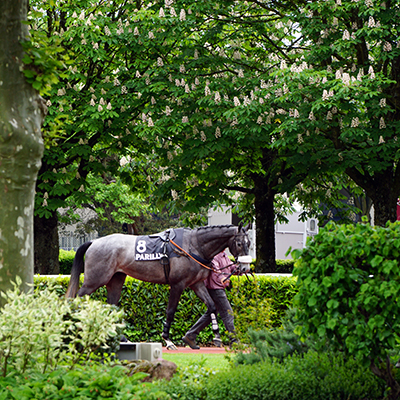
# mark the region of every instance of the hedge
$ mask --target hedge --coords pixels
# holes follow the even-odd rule
[[[280,325],[280,321],[286,310],[291,306],[293,297],[297,292],[296,279],[292,277],[275,277],[260,275],[253,277],[231,277],[232,284],[227,293],[235,315],[235,327],[240,335],[239,339],[244,340],[248,328],[265,329]],[[124,333],[129,340],[136,342],[160,342],[169,294],[169,286],[139,281],[127,276],[119,304],[124,309],[126,326]],[[187,331],[197,320],[206,309],[205,305],[200,301],[192,290],[186,289],[182,294],[170,333],[171,340],[177,344],[182,344],[181,339]],[[35,291],[45,287],[53,286],[60,296],[64,295],[69,282],[69,276],[44,276],[34,275]],[[198,337],[198,342],[204,345],[212,341],[212,333],[210,325]],[[104,286],[92,294],[93,298],[106,302],[107,293]],[[219,319],[220,328],[223,341],[228,341],[223,324]],[[81,285],[83,280],[82,274]]]

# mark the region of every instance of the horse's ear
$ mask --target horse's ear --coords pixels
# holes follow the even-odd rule
[[[249,223],[242,229],[246,232],[251,228],[252,224],[250,223]]]
[[[238,232],[240,232],[243,226],[243,222],[240,221],[238,225]]]

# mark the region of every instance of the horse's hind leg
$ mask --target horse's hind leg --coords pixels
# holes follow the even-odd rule
[[[125,282],[126,274],[125,274],[121,272],[116,272],[110,280],[106,285],[107,291],[107,303],[115,305],[117,305],[120,298],[120,297],[124,282]]]
[[[194,343],[187,343],[194,349],[198,348],[195,341],[195,338],[200,332],[203,329],[211,322],[212,326],[212,330],[214,335],[214,344],[218,347],[222,346],[219,329],[216,316],[217,314],[217,310],[215,304],[206,287],[205,286],[203,280],[189,287],[196,293],[196,294],[205,304],[207,307],[207,311],[200,318],[190,330],[186,333],[185,338],[189,339],[189,341]]]
[[[162,338],[165,340],[167,349],[170,350],[174,350],[177,348],[174,344],[169,338],[169,333],[171,325],[174,319],[174,317],[181,295],[184,289],[184,285],[171,285],[169,299],[166,312],[166,321],[163,328]]]

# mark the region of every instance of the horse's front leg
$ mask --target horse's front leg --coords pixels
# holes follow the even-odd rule
[[[184,289],[184,285],[171,285],[169,299],[166,312],[166,321],[164,325],[162,336],[166,343],[166,348],[169,350],[175,350],[178,348],[174,344],[169,338],[169,333],[172,322],[173,322],[175,313],[182,293]]]
[[[190,340],[192,336],[193,337],[197,337],[201,330],[205,328],[211,322],[214,339],[213,339],[215,346],[220,347],[222,346],[222,341],[220,337],[219,327],[216,316],[217,314],[217,310],[215,304],[206,287],[205,286],[203,281],[200,281],[190,287],[196,294],[205,304],[207,308],[206,312],[195,324],[188,332],[186,335]],[[194,347],[190,346],[193,348],[198,348],[198,346]]]

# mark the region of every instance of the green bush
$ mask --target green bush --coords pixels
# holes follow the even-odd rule
[[[237,330],[244,333],[252,326],[257,329],[280,326],[282,317],[287,309],[291,306],[293,297],[297,293],[296,280],[291,277],[273,277],[256,275],[255,278],[237,277],[232,277],[232,287],[227,293],[236,317],[235,325]],[[161,340],[161,334],[165,318],[169,292],[169,286],[139,281],[127,276],[119,305],[124,310],[126,327],[124,333],[130,341],[149,341],[156,342]],[[176,312],[175,321],[171,326],[170,337],[174,343],[180,344],[182,337],[186,332],[206,310],[205,306],[198,298],[192,290],[186,289],[183,293]],[[51,278],[35,276],[35,290],[42,290],[48,286],[51,280],[58,284],[55,289],[60,296],[64,295],[70,278],[57,276]],[[213,335],[210,325],[198,337],[198,342],[204,345],[212,341]],[[93,294],[92,298],[105,302],[107,297],[106,290],[103,286]],[[223,323],[218,319],[223,341],[229,342]]]
[[[55,291],[47,289],[34,293],[20,293],[17,284],[15,289],[4,294],[6,302],[0,314],[0,375],[7,376],[10,369],[22,374],[31,371],[43,372],[56,369],[60,365],[67,365],[71,366],[81,362],[85,362],[94,357],[96,352],[108,343],[106,342],[115,337],[119,343],[123,312],[97,301],[81,298],[70,300],[60,299]]]
[[[59,255],[59,260],[60,274],[65,275],[69,275],[71,272],[72,265],[75,255],[75,251],[73,250],[68,251],[61,249],[60,248]]]
[[[14,289],[2,294],[5,299],[5,303],[0,314],[0,400],[11,399],[19,400],[30,399],[115,399],[170,400],[170,396],[151,384],[139,382],[148,375],[141,373],[130,376],[129,370],[100,350],[112,351],[107,344],[112,338],[116,338],[119,347],[122,312],[116,310],[114,306],[106,305],[101,302],[85,298],[65,300],[59,297],[57,291],[46,288],[28,293],[21,293],[18,287],[22,284],[19,278]]]
[[[37,399],[68,400],[83,399],[87,400],[116,399],[124,400],[139,398],[143,400],[171,400],[170,396],[155,386],[149,383],[143,383],[139,381],[147,375],[141,372],[132,376],[127,376],[127,368],[120,366],[111,366],[90,363],[84,366],[78,366],[72,370],[61,368],[45,373],[32,373],[28,375],[20,375],[15,372],[6,377],[0,377],[0,399],[5,400],[20,400]]]
[[[156,386],[163,392],[165,392],[174,399],[191,400],[207,400],[207,395],[206,384],[211,375],[215,373],[212,369],[206,368],[202,364],[201,360],[200,362],[178,370],[170,381],[162,381],[156,382]]]
[[[239,352],[235,358],[235,363],[240,364],[252,364],[270,359],[282,360],[286,357],[293,354],[301,354],[306,352],[313,347],[313,343],[309,340],[305,341],[301,341],[299,336],[295,333],[295,329],[298,325],[298,321],[295,317],[296,309],[289,309],[286,314],[281,327],[268,330],[255,330],[251,327],[248,332],[250,352]]]
[[[366,366],[359,364],[353,359],[344,360],[343,356],[326,353],[319,354],[312,351],[300,356],[293,356],[286,358],[280,363],[269,361],[252,365],[239,366],[228,371],[221,371],[209,377],[206,384],[207,400],[224,400],[228,399],[243,400],[303,400],[307,399],[318,400],[336,400],[383,399],[383,387],[380,382],[370,371]]]
[[[316,341],[328,338],[336,348],[370,366],[373,372],[384,379],[391,390],[391,398],[397,398],[400,388],[400,383],[393,375],[393,364],[398,361],[400,350],[400,310],[398,306],[398,300],[400,296],[400,223],[389,223],[385,226],[372,226],[365,221],[361,224],[340,225],[330,222],[308,244],[302,252],[297,251],[293,254],[298,258],[294,272],[298,276],[299,292],[295,299],[298,310],[298,317],[302,327],[299,331],[303,337],[314,336]],[[389,359],[394,351],[397,355],[396,359]]]

